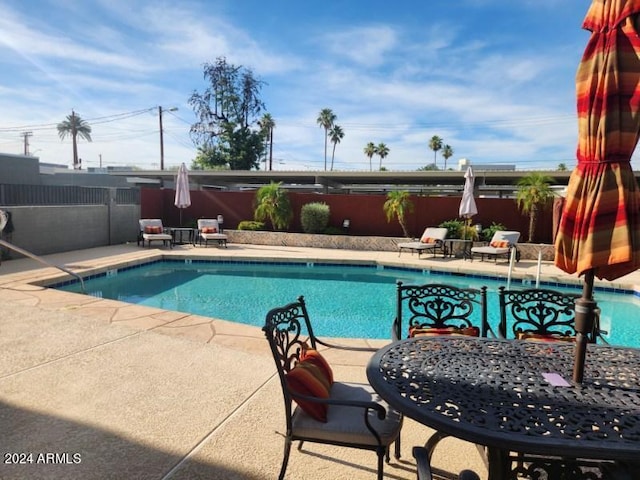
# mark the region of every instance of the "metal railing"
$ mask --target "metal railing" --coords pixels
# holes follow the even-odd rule
[[[21,248],[3,240],[0,240],[0,245],[23,255],[39,262],[47,266],[58,269],[70,275],[79,280],[81,287],[82,292],[86,294],[84,282],[81,276],[74,272],[64,267],[51,263],[36,255]]]
[[[140,188],[123,188],[45,185],[0,184],[0,205],[11,206],[56,205],[104,205],[109,202],[110,190],[115,190],[115,204],[140,204]]]

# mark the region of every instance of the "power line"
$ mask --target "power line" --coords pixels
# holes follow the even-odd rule
[[[145,109],[132,111],[105,116],[85,119],[86,122],[92,124],[100,124],[113,122],[141,115],[150,112],[157,107],[152,107]],[[9,132],[29,130],[39,130],[57,128],[58,123],[51,123],[49,124],[43,124],[27,125],[11,127],[0,127],[0,132]]]

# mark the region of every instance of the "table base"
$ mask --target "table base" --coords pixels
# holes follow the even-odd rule
[[[616,479],[621,480],[634,478],[632,472],[638,472],[638,466],[626,465],[612,461],[540,456],[527,454],[495,452],[489,454],[494,456],[492,466],[490,467],[489,478],[516,480],[527,479],[536,479],[591,480],[601,480]],[[503,457],[499,459],[495,457]]]

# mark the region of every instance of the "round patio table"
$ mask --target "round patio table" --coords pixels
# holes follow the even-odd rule
[[[447,336],[415,338],[392,343],[376,352],[367,366],[367,376],[372,386],[389,404],[409,417],[438,431],[436,437],[450,435],[486,447],[490,480],[513,478],[512,465],[516,457],[512,453],[585,460],[584,465],[603,465],[609,461],[640,462],[640,350],[590,344],[587,350],[584,382],[575,386],[571,381],[574,355],[572,343],[520,341]]]

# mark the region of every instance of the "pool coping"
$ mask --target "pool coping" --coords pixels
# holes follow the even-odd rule
[[[254,257],[227,257],[221,255],[214,258],[189,254],[181,253],[177,254],[162,254],[149,259],[137,259],[133,261],[124,261],[107,266],[97,267],[85,270],[81,276],[83,280],[88,280],[127,270],[143,267],[154,263],[167,262],[183,263],[187,261],[206,264],[262,264],[285,265],[348,266],[367,268],[382,268],[419,273],[427,273],[445,276],[455,276],[496,281],[503,281],[508,280],[508,276],[477,272],[473,273],[460,271],[460,267],[454,268],[443,266],[426,266],[408,265],[404,262],[398,262],[374,260],[329,260],[322,258],[297,260],[293,259],[285,260],[259,260]],[[636,296],[640,298],[640,289],[632,285],[607,282],[610,286],[600,283],[595,284],[594,291]],[[29,283],[36,285],[53,288],[79,283],[81,281],[66,273],[60,272],[58,277],[37,280]],[[578,289],[583,286],[581,280],[569,277],[562,280],[546,278],[540,276],[539,286],[550,288],[569,288]],[[520,286],[529,287],[535,283],[530,274],[514,273],[510,280]]]

